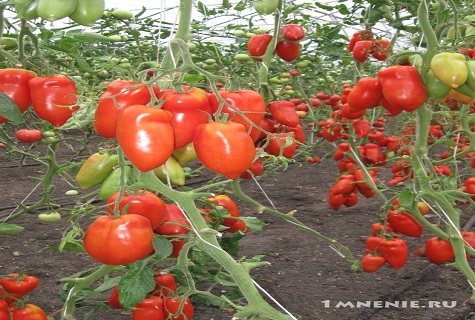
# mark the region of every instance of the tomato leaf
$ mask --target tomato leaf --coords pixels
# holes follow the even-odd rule
[[[22,232],[24,229],[24,227],[16,225],[17,224],[1,223],[0,226],[0,234],[16,234]]]
[[[173,251],[173,247],[169,240],[168,241],[165,237],[159,236],[158,235],[154,237],[153,241],[153,245],[155,252],[155,256],[158,256],[161,261],[171,255]]]
[[[23,119],[22,115],[16,103],[9,97],[4,93],[0,91],[0,116],[2,116],[7,119],[15,123],[21,123]]]
[[[250,229],[255,232],[258,232],[262,230],[263,226],[267,225],[261,220],[256,217],[240,217],[241,221],[242,219]]]
[[[130,268],[126,275],[120,280],[118,285],[119,293],[119,299],[120,303],[124,308],[129,309],[133,307],[145,298],[147,294],[155,288],[154,270],[148,267],[146,261],[137,261],[137,262],[130,264]]]
[[[408,190],[404,190],[400,195],[399,198],[399,202],[401,206],[408,209],[412,209],[414,206],[415,205],[414,194]]]

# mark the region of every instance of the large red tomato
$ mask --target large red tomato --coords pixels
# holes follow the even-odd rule
[[[240,90],[236,92],[228,91],[220,91],[219,96],[226,101],[223,105],[216,95],[210,95],[209,99],[210,103],[211,109],[214,114],[215,120],[221,113],[225,113],[229,114],[228,120],[243,124],[250,134],[254,141],[258,139],[261,133],[261,131],[257,128],[260,124],[266,112],[266,104],[263,98],[259,93],[252,90]]]
[[[254,159],[256,152],[253,140],[250,135],[246,132],[246,128],[242,124],[234,122],[220,123],[222,122],[212,122],[200,125],[196,128],[193,142],[197,156],[204,166],[210,170],[223,175],[231,179],[235,179],[248,169]]]
[[[125,212],[128,214],[138,214],[146,217],[150,220],[153,230],[160,225],[164,219],[166,214],[166,205],[164,201],[150,191],[141,191],[137,194],[126,193],[122,197],[118,205],[118,209],[121,214]],[[116,205],[116,201],[118,200],[120,193],[116,192],[106,200],[108,204],[107,211],[113,213]]]
[[[84,238],[84,248],[89,255],[96,260],[104,264],[115,265],[127,264],[146,257],[153,252],[153,247],[152,242],[154,233],[149,219],[141,215],[135,214],[126,214],[117,218],[107,215],[99,216],[87,229]]]
[[[163,100],[162,109],[169,111],[174,115],[171,122],[174,131],[175,143],[175,149],[179,149],[187,145],[192,142],[195,129],[197,125],[208,122],[209,119],[212,112],[210,107],[207,93],[201,89],[194,87],[184,92],[177,92],[172,89],[168,89],[161,92],[158,97]]]

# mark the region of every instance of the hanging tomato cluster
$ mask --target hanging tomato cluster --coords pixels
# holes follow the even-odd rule
[[[277,56],[286,62],[290,62],[298,58],[300,53],[300,45],[299,41],[305,37],[304,29],[299,24],[289,24],[281,26],[279,38],[275,46],[274,51]],[[268,34],[259,34],[251,37],[248,42],[247,46],[249,54],[257,61],[262,61],[261,57],[264,55],[269,45],[273,38],[273,36]]]
[[[11,319],[16,320],[27,319],[44,320],[48,319],[46,312],[38,306],[32,303],[28,303],[26,299],[28,294],[38,286],[40,280],[34,275],[13,273],[0,277],[0,319],[7,320]]]
[[[140,320],[147,316],[157,320],[173,319],[177,320],[182,319],[192,319],[194,314],[194,307],[188,296],[184,299],[182,295],[177,294],[178,286],[175,277],[169,273],[158,271],[157,270],[154,275],[155,287],[143,300],[135,305],[132,314],[132,319]],[[121,304],[119,286],[115,286],[112,291],[107,300],[109,305],[113,308],[122,309],[125,307]],[[183,303],[182,308],[179,307]]]
[[[384,108],[393,116],[405,111],[410,112],[415,110],[421,106],[427,99],[427,90],[416,68],[411,66],[393,66],[379,70],[377,78],[363,78],[358,81],[348,95],[347,100],[350,113],[356,113],[379,106]]]
[[[352,36],[348,45],[348,51],[352,53],[354,58],[359,62],[364,63],[371,56],[380,61],[385,61],[387,58],[391,50],[391,44],[389,40],[383,38],[379,39],[375,39],[371,31],[369,30],[358,30]]]
[[[21,113],[25,112],[32,105],[35,113],[39,118],[48,122],[54,126],[59,127],[65,124],[72,116],[74,112],[80,108],[77,105],[77,90],[74,81],[69,77],[62,75],[55,75],[47,77],[40,77],[35,72],[23,69],[8,68],[0,70],[0,91],[10,98],[17,105],[18,109]],[[0,124],[9,120],[0,116]]]

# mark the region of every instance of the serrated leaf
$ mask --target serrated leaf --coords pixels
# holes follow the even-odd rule
[[[145,298],[147,294],[155,288],[154,270],[148,267],[144,261],[139,261],[130,265],[130,268],[126,275],[120,280],[118,285],[119,295],[119,302],[124,308],[129,309],[133,307]]]
[[[23,231],[24,229],[24,227],[16,225],[16,224],[5,223],[1,223],[0,226],[0,234],[17,234]]]
[[[4,93],[0,91],[0,115],[16,124],[21,123],[23,119],[22,115],[18,106],[13,100]]]
[[[155,255],[157,256],[162,260],[168,257],[172,254],[173,250],[173,247],[169,240],[164,237],[156,235],[153,239],[153,246],[155,251]]]
[[[250,229],[255,232],[258,232],[262,230],[263,226],[267,225],[261,220],[256,217],[240,217],[241,221],[242,219]]]

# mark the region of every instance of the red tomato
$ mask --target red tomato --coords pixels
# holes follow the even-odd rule
[[[297,41],[302,40],[305,36],[305,32],[301,25],[295,24],[288,24],[287,25],[283,25],[280,29],[281,37],[289,41]]]
[[[151,101],[152,97],[150,88],[144,83],[125,80],[114,80],[108,84],[105,92],[100,97],[95,113],[93,126],[96,132],[101,136],[107,139],[116,137],[117,123],[120,111],[126,107],[132,105],[146,105]],[[159,92],[159,88],[153,84],[152,89],[156,96]]]
[[[259,176],[264,170],[264,163],[262,159],[261,158],[257,158],[256,160],[251,163],[247,170],[240,175],[240,178],[245,179],[251,179],[251,178]]]
[[[276,46],[275,51],[276,54],[283,60],[287,62],[290,62],[298,58],[300,53],[300,45],[301,44],[292,42],[284,41],[279,41]]]
[[[141,215],[135,214],[126,214],[116,218],[106,215],[100,216],[87,228],[84,238],[84,248],[89,255],[96,260],[104,264],[115,265],[127,264],[146,257],[153,252],[153,247],[152,242],[154,233],[149,219]]]
[[[17,105],[20,111],[21,112],[25,112],[30,106],[32,102],[31,97],[29,83],[28,85],[29,80],[37,76],[35,72],[27,70],[21,69],[10,68],[0,69],[0,91],[2,92],[14,101]],[[8,120],[0,115],[0,124],[5,122]]]
[[[194,314],[194,308],[189,298],[187,297],[184,302],[182,307],[181,304],[182,302],[182,297],[179,296],[174,298],[164,298],[165,310],[165,315],[167,319],[176,320],[191,320]],[[170,317],[172,318],[167,318]],[[181,309],[180,308],[181,305]]]
[[[347,97],[347,101],[349,108],[349,112],[357,112],[378,106],[380,101],[383,96],[380,80],[377,78],[373,78],[367,77],[359,80],[351,91]]]
[[[380,256],[376,256],[370,253],[369,253],[364,256],[363,256],[361,260],[361,264],[363,271],[370,273],[377,271],[386,261],[385,257]]]
[[[152,230],[159,226],[164,219],[166,214],[166,205],[164,201],[150,191],[141,191],[137,194],[123,194],[118,206],[118,209],[121,214],[137,214],[145,216],[151,221]],[[107,209],[109,213],[113,214],[120,193],[116,192],[106,200],[108,204]]]
[[[21,142],[28,143],[33,143],[38,141],[42,139],[43,135],[41,131],[37,129],[19,129],[15,134],[16,139]]]
[[[402,234],[413,237],[421,237],[423,233],[423,226],[411,215],[407,212],[403,211],[401,212],[393,211],[389,211],[387,218],[389,226],[395,231]]]
[[[11,316],[13,320],[47,320],[47,317],[48,318],[46,313],[43,309],[36,305],[32,304],[26,304],[24,308],[23,308],[18,309],[12,305],[10,307]]]
[[[132,320],[164,320],[165,318],[164,302],[162,298],[157,296],[151,296],[153,297],[143,299],[142,301],[135,305],[135,309],[132,312]]]
[[[155,275],[155,279],[156,285],[154,290],[153,291],[153,295],[162,297],[174,295],[177,289],[177,286],[175,281],[175,277],[172,275],[167,273],[163,273],[163,274],[158,271]]]
[[[168,111],[143,105],[132,105],[122,110],[119,115],[117,126],[117,141],[127,157],[140,171],[145,172],[156,168],[165,163],[172,154],[174,147],[174,134],[171,122],[173,115]]]
[[[377,60],[384,61],[386,60],[389,53],[390,53],[391,47],[390,49],[391,43],[388,39],[375,39],[373,43],[373,49],[372,53],[373,57],[377,59]]]
[[[209,100],[212,112],[215,119],[217,119],[223,112],[229,115],[227,120],[230,121],[243,124],[250,134],[254,141],[258,139],[261,133],[261,132],[258,128],[264,118],[267,108],[266,104],[262,96],[258,92],[251,90],[240,90],[235,92],[229,91],[220,91],[219,94],[221,98],[225,100],[225,104],[221,105],[221,101],[214,95],[210,95]]]
[[[160,225],[156,229],[155,227],[155,232],[162,235],[176,235],[187,234],[190,230],[190,224],[184,215],[184,214],[178,205],[174,204],[166,204],[166,214],[164,219]]]
[[[239,209],[237,205],[229,196],[225,195],[219,195],[210,198],[206,198],[207,201],[215,202],[216,206],[220,206],[228,210],[227,214],[233,217],[239,217],[240,213]],[[233,218],[224,218],[222,222],[222,225],[229,227],[233,225],[239,219]],[[208,207],[208,209],[212,209],[212,207]]]
[[[448,241],[443,239],[439,239],[436,235],[435,237],[429,238],[426,242],[425,251],[425,255],[429,261],[435,264],[442,264],[448,262],[453,259],[455,255],[453,249],[452,244]]]
[[[387,263],[394,269],[398,269],[402,268],[405,264],[407,260],[408,256],[408,249],[406,241],[400,238],[388,239],[383,239],[380,243],[378,252],[385,258]]]
[[[367,40],[363,40],[361,41],[357,41],[354,46],[353,49],[353,57],[360,62],[363,63],[367,60],[373,50],[373,41]]]
[[[266,51],[268,46],[272,39],[272,36],[268,34],[257,34],[259,35],[255,35],[250,38],[247,45],[248,49],[249,55],[258,61],[263,61],[259,58],[264,55]]]
[[[223,175],[231,179],[235,179],[248,169],[255,157],[256,153],[254,142],[250,135],[246,132],[246,128],[242,124],[234,122],[221,123],[219,122],[210,122],[212,123],[201,124],[196,128],[193,142],[195,147],[196,154],[203,165],[210,170]]]
[[[297,145],[293,137],[293,133],[272,133],[269,138],[269,143],[264,149],[264,151],[272,155],[277,156],[281,155],[287,158],[291,159],[295,154],[297,147]]]
[[[386,101],[391,105],[409,112],[417,109],[424,103],[427,97],[427,90],[420,76],[417,68],[410,66],[394,66],[378,70],[378,78],[380,79],[383,95]]]
[[[184,92],[176,92],[172,89],[165,90],[159,93],[158,97],[163,100],[162,109],[169,111],[174,115],[171,122],[174,131],[175,145],[175,149],[179,149],[187,145],[192,142],[194,133],[196,126],[203,123],[207,123],[212,112],[209,104],[208,95],[204,90],[194,87]]]
[[[30,91],[33,107],[35,112],[40,119],[50,122],[53,126],[58,127],[66,123],[67,120],[72,117],[73,112],[80,107],[76,105],[77,101],[77,93],[75,82],[70,78],[63,75],[54,75],[49,77],[35,77],[29,80]]]
[[[0,278],[0,285],[8,294],[12,295],[17,298],[20,298],[28,293],[37,287],[39,283],[39,279],[37,277],[30,275],[13,273],[8,275],[8,277]]]

